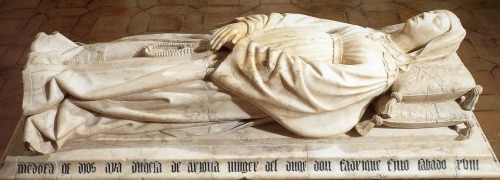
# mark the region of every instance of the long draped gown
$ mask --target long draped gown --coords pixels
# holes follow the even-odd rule
[[[51,35],[39,34],[32,46],[28,64],[23,73],[24,89],[23,114],[26,118],[24,139],[31,150],[43,153],[55,152],[68,140],[88,137],[98,134],[136,134],[159,131],[168,133],[195,126],[214,126],[205,132],[195,132],[200,135],[220,132],[252,122],[272,119],[297,134],[314,138],[331,136],[345,133],[357,123],[371,101],[390,86],[397,72],[397,63],[387,56],[377,38],[381,33],[374,30],[353,25],[296,14],[273,14],[267,15],[257,15],[239,18],[233,21],[246,23],[248,30],[247,36],[237,43],[233,49],[215,52],[203,47],[209,35],[165,34],[133,36],[108,43],[78,45],[57,34]],[[146,44],[167,42],[202,43],[194,52],[165,57],[143,57],[141,51]]]

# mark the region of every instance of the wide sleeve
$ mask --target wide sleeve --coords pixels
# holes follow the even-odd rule
[[[326,137],[345,133],[355,125],[372,99],[383,92],[386,87],[386,74],[382,60],[365,61],[361,63],[349,65],[320,62],[308,62],[297,56],[291,56],[283,51],[260,47],[247,39],[243,39],[236,46],[226,60],[221,63],[211,76],[212,80],[227,90],[242,97],[256,105],[281,124],[297,134],[309,137]],[[366,57],[381,58],[381,54],[376,52],[364,52]]]
[[[283,14],[277,13],[271,13],[270,15],[266,15],[262,14],[254,15],[243,17],[236,18],[233,22],[243,22],[248,25],[248,29],[247,36],[257,32],[265,31],[277,28],[287,27],[308,28],[312,28],[321,31],[329,33],[341,32],[351,27],[360,27],[358,26],[349,24],[341,22],[330,20],[322,19],[305,15],[299,14],[295,14],[287,13]]]

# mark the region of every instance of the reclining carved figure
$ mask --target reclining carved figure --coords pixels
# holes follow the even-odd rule
[[[437,10],[423,13],[407,20],[404,24],[395,25],[379,30],[297,14],[285,14],[255,15],[237,18],[217,29],[211,34],[163,34],[134,36],[107,43],[89,44],[76,44],[58,34],[48,35],[40,33],[32,45],[27,66],[23,73],[24,88],[23,115],[25,119],[25,141],[30,149],[42,153],[56,152],[67,140],[89,137],[98,134],[137,134],[158,131],[169,134],[187,133],[190,127],[209,126],[206,132],[196,131],[188,133],[199,135],[214,134],[271,121],[275,121],[296,134],[311,138],[322,138],[342,134],[352,129],[359,121],[369,104],[389,89],[399,74],[410,69],[415,62],[431,62],[447,58],[457,50],[465,35],[465,31],[457,17],[447,10]]]

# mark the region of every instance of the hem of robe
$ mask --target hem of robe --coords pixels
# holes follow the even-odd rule
[[[70,89],[79,85],[72,86],[72,81],[76,81],[80,72],[84,73],[88,70],[95,72],[104,72],[109,69],[116,69],[121,70],[129,68],[152,67],[151,71],[134,78],[141,78],[155,73],[165,78],[166,82],[156,79],[161,83],[150,85],[149,90],[171,84],[175,85],[178,79],[167,78],[169,74],[161,72],[162,68],[190,67],[189,63],[197,61],[196,55],[188,54],[188,55],[157,59],[134,57],[129,60],[111,61],[105,61],[87,64],[57,64],[64,53],[79,47],[61,35],[57,33],[46,37],[47,38],[55,37],[55,44],[59,38],[61,44],[54,47],[66,52],[55,52],[50,50],[50,45],[37,52],[34,46],[43,42],[34,40],[30,58],[40,58],[36,55],[51,53],[46,58],[50,61],[39,61],[48,63],[44,64],[28,63],[23,71],[24,90],[23,111],[25,122],[24,140],[28,149],[45,154],[51,153],[60,149],[66,141],[74,139],[85,138],[98,134],[132,134],[139,134],[151,132],[160,132],[180,136],[197,134],[191,132],[193,128],[214,127],[212,131],[219,129],[223,132],[249,126],[249,124],[260,124],[253,121],[268,115],[244,116],[236,114],[237,118],[230,119],[235,122],[219,121],[210,121],[211,116],[208,110],[203,121],[195,121],[185,124],[140,121],[124,119],[119,117],[103,117],[97,112],[86,111],[78,102],[67,98],[69,93],[80,94],[81,98],[89,98],[94,101],[111,97],[120,91],[140,88],[137,91],[148,91],[143,86],[135,87],[123,87],[116,89],[101,90],[88,87],[81,89]],[[152,35],[133,36],[111,42],[148,41],[199,41],[206,40],[207,35],[185,34],[158,34]],[[195,78],[206,77],[210,72],[211,64],[199,59],[201,64],[197,66],[203,67],[200,72]],[[66,49],[59,49],[63,43],[69,43],[72,48]],[[98,91],[106,92],[104,96],[94,96]],[[61,73],[65,73],[66,78],[57,78]],[[65,106],[65,113],[60,110],[60,106]],[[206,132],[205,134],[216,134],[221,132]],[[182,66],[182,59],[189,64]],[[80,76],[83,82],[86,76]],[[61,87],[62,82],[66,82],[65,86]],[[200,37],[204,39],[189,39]],[[208,90],[203,96],[208,96]],[[67,129],[61,132],[57,129]],[[211,118],[220,118],[215,115]],[[56,62],[56,64],[50,64],[50,62]],[[100,127],[94,127],[97,123]],[[56,117],[67,117],[62,119]],[[176,131],[167,132],[172,129]],[[187,70],[186,73],[192,74]],[[223,101],[225,97],[221,97]],[[62,120],[64,123],[58,122]]]

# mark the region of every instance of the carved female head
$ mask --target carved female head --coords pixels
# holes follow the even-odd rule
[[[423,44],[424,47],[412,53],[416,59],[423,60],[431,60],[444,58],[459,48],[461,42],[465,36],[465,30],[462,26],[460,21],[456,15],[447,10],[437,10],[433,11],[425,12],[407,20],[401,32],[404,33],[410,37],[414,38],[417,42]]]
[[[429,60],[441,59],[456,51],[465,36],[465,30],[462,26],[457,16],[448,10],[436,10],[434,11],[425,12],[409,19],[404,23],[390,26],[382,28],[381,31],[390,34],[394,33],[395,34],[399,33],[403,34],[414,43],[412,47],[419,47],[411,53],[412,59]]]
[[[449,30],[451,22],[449,17],[444,10],[438,10],[432,11],[422,13],[407,20],[406,21],[401,33],[405,35],[411,43],[418,47],[422,47],[433,39],[443,34]]]

